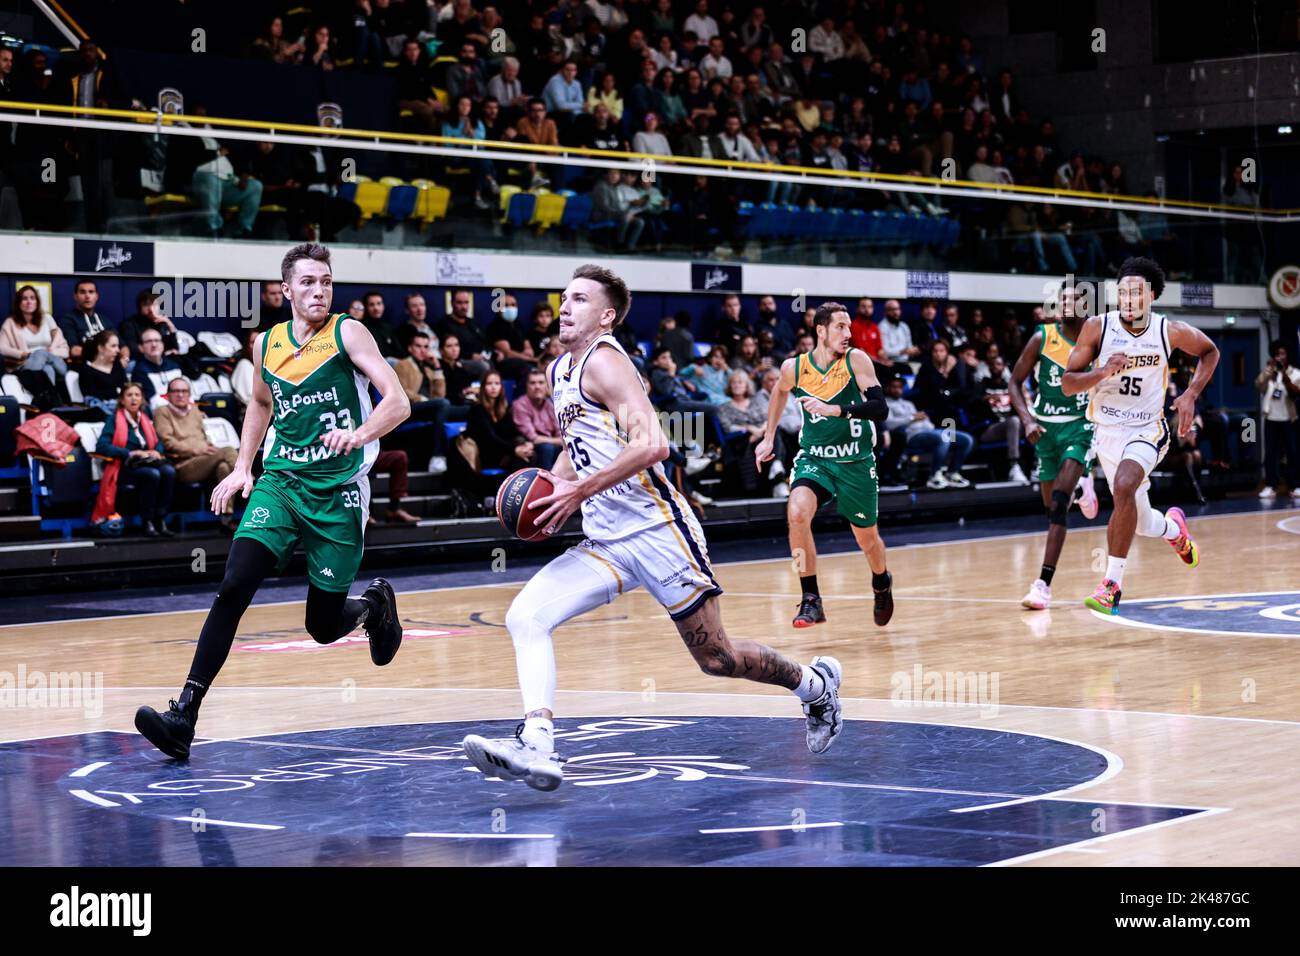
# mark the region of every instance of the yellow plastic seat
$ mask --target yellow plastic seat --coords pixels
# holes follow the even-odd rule
[[[415,209],[414,217],[419,221],[421,227],[446,217],[450,199],[450,191],[447,187],[438,185],[428,180],[419,180],[412,183],[420,190]]]
[[[521,191],[521,187],[514,185],[501,185],[499,193],[499,209],[503,218],[508,208],[510,199],[513,195]]]
[[[562,218],[567,199],[565,196],[550,191],[538,194],[534,214],[530,224],[537,226],[539,231],[543,231],[553,226],[558,225]]]
[[[377,215],[382,215],[386,208],[388,193],[390,188],[389,184],[367,181],[358,183],[354,200],[361,210],[361,217],[363,221],[368,220]]]

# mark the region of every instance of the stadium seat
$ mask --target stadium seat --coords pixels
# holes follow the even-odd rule
[[[203,423],[208,440],[213,445],[219,448],[239,448],[239,435],[234,425],[225,418],[210,416],[205,418]]]
[[[861,209],[849,209],[838,222],[838,229],[837,238],[852,240],[864,237],[868,218]]]
[[[467,422],[445,422],[444,426],[447,439],[450,440],[464,432],[467,426]]]
[[[438,185],[428,180],[416,180],[411,184],[417,188],[418,194],[416,202],[415,216],[422,227],[446,217],[450,199],[450,191],[447,187]]]
[[[204,412],[206,416],[223,418],[235,428],[239,428],[239,401],[233,393],[223,392],[208,392],[201,395],[196,403]]]
[[[22,422],[22,415],[17,398],[4,394],[0,399],[0,464],[11,460],[15,456],[16,442],[14,431]]]
[[[793,237],[796,228],[795,221],[800,213],[800,208],[794,204],[784,204],[776,208],[772,237],[781,239]]]
[[[384,183],[366,182],[358,182],[355,200],[361,211],[361,219],[364,221],[383,214],[386,207],[387,199],[390,187]]]
[[[567,204],[566,197],[553,193],[544,193],[537,196],[535,210],[530,224],[537,226],[540,232],[559,224],[563,217],[564,208]]]
[[[413,185],[403,184],[392,186],[389,192],[386,214],[389,219],[395,221],[400,221],[410,218],[414,215],[421,191]]]
[[[774,204],[765,202],[758,205],[755,210],[753,220],[750,227],[751,233],[754,237],[762,239],[772,237],[774,233],[776,213],[777,208]]]
[[[5,395],[13,397],[23,406],[32,406],[33,395],[24,388],[15,374],[4,374],[0,379],[0,389]]]
[[[102,475],[104,464],[108,459],[95,453],[95,449],[102,430],[105,426],[105,422],[77,422],[73,426],[79,437],[81,446],[85,450],[91,461],[91,477],[93,481],[98,481]]]
[[[581,228],[587,224],[590,218],[593,203],[591,195],[581,194],[576,194],[567,198],[562,214],[560,224],[561,228],[576,230]],[[503,191],[508,187],[502,187]]]
[[[735,228],[737,236],[744,238],[748,237],[755,213],[755,206],[752,202],[746,201],[741,201],[737,207],[737,220]]]
[[[499,210],[504,222],[510,199],[515,195],[523,191],[522,188],[516,185],[501,185],[498,197]]]
[[[532,193],[519,192],[511,196],[503,222],[507,224],[518,227],[526,226],[531,219],[536,206],[537,196]]]

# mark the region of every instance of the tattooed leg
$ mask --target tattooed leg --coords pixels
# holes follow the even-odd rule
[[[692,616],[675,622],[684,642],[702,671],[713,676],[740,678],[781,686],[793,690],[799,686],[802,679],[802,667],[800,663],[782,655],[766,645],[752,641],[731,641],[723,629],[718,598],[712,596]]]

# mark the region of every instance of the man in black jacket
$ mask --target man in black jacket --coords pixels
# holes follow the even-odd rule
[[[106,329],[117,331],[114,327],[99,315],[96,310],[99,297],[95,280],[88,278],[77,280],[74,290],[75,307],[72,311],[57,320],[58,325],[68,343],[70,351],[70,359],[74,362],[81,362],[83,358],[83,342]],[[129,356],[129,350],[123,345],[120,349]]]

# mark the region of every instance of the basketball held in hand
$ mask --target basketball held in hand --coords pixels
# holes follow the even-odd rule
[[[535,540],[544,536],[543,528],[533,523],[546,509],[533,509],[529,507],[532,503],[553,493],[554,487],[538,468],[530,467],[515,472],[506,479],[499,488],[496,500],[496,509],[499,520],[507,532],[523,540]]]

